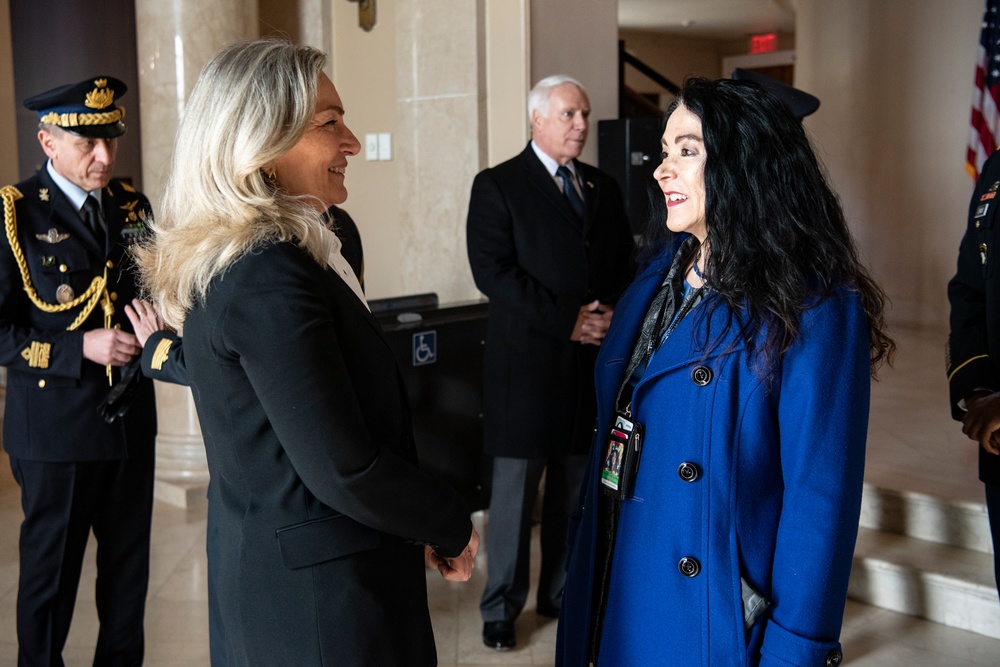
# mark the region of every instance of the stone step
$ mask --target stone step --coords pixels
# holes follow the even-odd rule
[[[923,540],[992,554],[993,550],[985,504],[948,500],[918,492],[895,490],[866,484],[864,488],[860,527],[894,533]]]
[[[849,597],[863,603],[922,618],[953,627],[1000,639],[1000,602],[994,582],[992,554],[867,528],[860,528],[849,588]]]

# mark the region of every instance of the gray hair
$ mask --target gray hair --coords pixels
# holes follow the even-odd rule
[[[311,198],[290,196],[274,186],[265,176],[263,167],[292,148],[302,137],[315,110],[318,81],[326,56],[316,49],[282,40],[266,39],[229,45],[217,54],[202,71],[191,94],[178,130],[172,162],[160,214],[153,224],[154,238],[135,252],[147,288],[169,323],[179,326],[196,300],[205,296],[213,278],[255,247],[270,241],[292,241],[303,247],[319,262],[324,262],[328,251],[321,230],[324,223]]]
[[[551,93],[553,89],[565,84],[571,84],[575,86],[586,95],[586,89],[579,81],[567,75],[552,75],[537,82],[528,94],[528,107],[529,123],[533,120],[534,112],[537,110],[543,116],[547,114]]]

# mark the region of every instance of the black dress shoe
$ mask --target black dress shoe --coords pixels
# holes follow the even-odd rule
[[[538,604],[536,607],[536,614],[540,616],[552,618],[559,618],[560,608],[549,605]]]
[[[483,628],[483,641],[486,646],[499,651],[504,651],[513,648],[516,644],[514,625],[513,621],[494,621],[492,622],[485,622]]]

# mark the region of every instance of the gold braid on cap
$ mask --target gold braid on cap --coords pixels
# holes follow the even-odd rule
[[[16,218],[14,202],[24,196],[14,186],[7,186],[0,189],[0,195],[3,201],[5,233],[20,272],[24,289],[33,304],[45,313],[60,313],[83,305],[81,312],[66,330],[71,331],[77,329],[89,316],[99,301],[103,301],[102,306],[106,328],[110,327],[110,323],[114,308],[107,291],[107,269],[105,268],[103,276],[95,276],[87,290],[75,299],[63,304],[52,304],[42,301],[33,287],[24,254],[17,237]]]
[[[120,120],[125,117],[125,111],[124,107],[117,107],[114,111],[99,113],[65,113],[61,114],[54,112],[50,112],[41,118],[39,122],[60,127],[70,127],[111,124]]]

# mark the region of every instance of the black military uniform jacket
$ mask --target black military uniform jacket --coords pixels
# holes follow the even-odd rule
[[[977,390],[1000,391],[1000,214],[1000,151],[993,153],[984,166],[970,203],[968,227],[960,246],[957,273],[947,287],[951,306],[950,325],[946,364],[948,373],[952,416],[960,421],[965,413],[958,403]],[[979,447],[980,479],[989,484],[1000,485],[1000,457],[991,455]]]
[[[35,176],[2,190],[5,232],[0,238],[0,363],[9,369],[2,445],[11,457],[42,461],[85,461],[122,459],[127,456],[126,435],[150,447],[155,437],[156,421],[152,383],[144,378],[126,419],[107,424],[97,410],[109,390],[108,369],[83,358],[83,331],[109,326],[132,330],[123,308],[137,293],[134,269],[126,250],[145,233],[150,210],[148,199],[123,182],[113,181],[102,190],[102,208],[107,228],[107,245],[102,249],[74,207],[43,167]],[[117,367],[111,377],[118,379]]]

